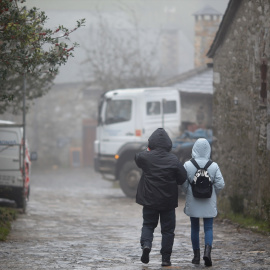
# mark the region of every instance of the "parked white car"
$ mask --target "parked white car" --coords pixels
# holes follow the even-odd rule
[[[16,202],[18,208],[22,208],[25,212],[27,198],[29,200],[30,188],[30,184],[31,162],[30,154],[28,145],[26,140],[25,153],[25,157],[23,157],[23,127],[13,122],[0,120],[0,198],[12,200]],[[32,160],[36,160],[36,153],[32,153]],[[25,167],[25,175],[23,172],[23,164]]]

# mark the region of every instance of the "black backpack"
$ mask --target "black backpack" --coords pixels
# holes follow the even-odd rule
[[[200,168],[194,158],[193,158],[190,160],[197,169],[197,170],[191,183],[191,184],[193,195],[196,198],[211,198],[212,192],[212,186],[213,184],[209,174],[208,175],[207,169],[212,163],[212,161],[210,160],[208,161],[204,167],[205,168]]]

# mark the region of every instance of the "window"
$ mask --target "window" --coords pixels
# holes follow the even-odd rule
[[[147,102],[147,115],[157,115],[161,114],[161,108],[160,104],[162,104],[158,101],[154,101],[152,102]],[[163,110],[164,114],[171,114],[176,113],[176,101],[174,100],[164,100],[163,103]]]
[[[105,115],[105,124],[111,124],[128,121],[131,119],[131,115],[132,101],[130,100],[116,100],[108,99],[107,102],[106,110]]]
[[[1,130],[0,137],[0,156],[9,157],[19,157],[19,146],[14,146],[14,144],[18,144],[19,139],[17,133],[12,131],[7,131]]]
[[[175,100],[171,101],[167,101],[169,100],[165,101],[164,100],[163,107],[164,114],[169,114],[176,113],[176,102]]]
[[[156,101],[152,101],[154,102],[147,102],[147,115],[159,115],[160,113],[160,102]]]

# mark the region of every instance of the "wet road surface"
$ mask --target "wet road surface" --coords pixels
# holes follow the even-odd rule
[[[183,213],[184,201],[180,199],[176,213],[177,217],[176,237],[173,250],[171,267],[161,267],[161,257],[159,253],[161,238],[159,225],[156,230],[152,250],[150,254],[150,262],[147,266],[140,262],[141,253],[139,240],[142,221],[142,207],[136,204],[133,199],[126,198],[121,190],[103,179],[90,168],[86,169],[74,169],[43,171],[33,171],[32,178],[30,200],[28,204],[26,214],[20,214],[13,224],[11,233],[6,242],[0,242],[0,270],[12,269],[20,270],[49,269],[117,269],[121,270],[184,269],[205,269],[202,258],[200,266],[191,264],[192,250],[190,239],[190,225],[189,218]],[[249,269],[256,270],[270,269],[270,238],[245,230],[239,230],[233,225],[214,222],[214,239],[212,255],[213,265],[210,269]],[[201,248],[203,248],[203,239],[201,239]]]

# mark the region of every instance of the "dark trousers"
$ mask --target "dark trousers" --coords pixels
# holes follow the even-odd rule
[[[162,238],[160,254],[161,252],[163,259],[170,259],[171,254],[174,241],[175,219],[175,209],[167,211],[161,211],[149,208],[144,206],[143,209],[143,224],[140,242],[142,248],[146,246],[151,248],[152,246],[153,237],[154,231],[158,224],[159,218],[160,216],[160,222]]]

